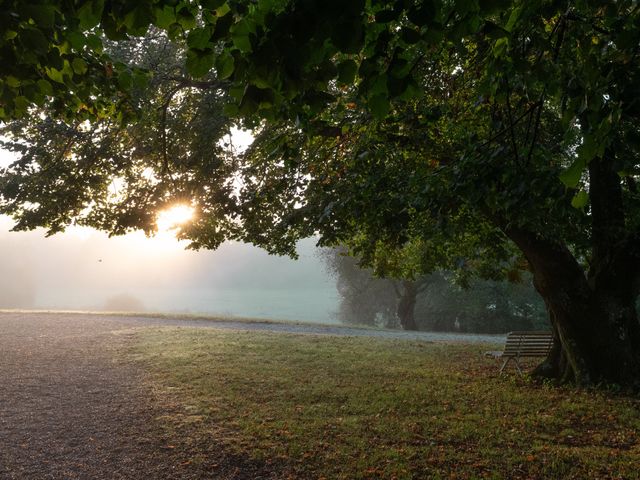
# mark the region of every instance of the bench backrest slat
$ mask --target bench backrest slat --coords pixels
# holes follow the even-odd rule
[[[529,332],[523,331],[513,332],[508,333],[504,349],[503,356],[514,356],[527,357],[546,356],[549,352],[553,344],[553,336],[551,332],[539,331],[533,331]]]

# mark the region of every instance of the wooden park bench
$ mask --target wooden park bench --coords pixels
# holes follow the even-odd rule
[[[519,373],[523,373],[520,366],[519,358],[530,357],[546,357],[550,351],[553,345],[553,336],[552,332],[546,331],[515,331],[507,334],[505,345],[503,351],[493,351],[485,352],[485,356],[489,356],[495,358],[506,358],[499,372],[501,375],[509,362],[513,360]]]

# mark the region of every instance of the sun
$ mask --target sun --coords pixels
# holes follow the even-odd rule
[[[191,206],[183,204],[177,204],[159,212],[156,218],[156,224],[159,232],[167,232],[180,226],[192,220],[194,215],[194,210]]]

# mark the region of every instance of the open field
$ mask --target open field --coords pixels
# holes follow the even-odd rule
[[[393,338],[345,336],[348,329],[336,334],[256,329],[249,323],[230,324],[198,321],[195,329],[185,320],[82,314],[0,313],[0,478],[17,480],[50,478],[177,479],[318,479],[545,478],[640,479],[637,467],[640,456],[640,400],[600,391],[589,392],[535,385],[515,376],[497,377],[498,364],[481,353],[497,345],[432,342]]]
[[[137,330],[128,357],[152,373],[149,380],[159,399],[178,406],[159,419],[167,437],[194,444],[218,442],[226,449],[276,468],[286,478],[563,478],[640,478],[637,466],[640,460],[640,400],[611,394],[535,385],[514,376],[498,378],[496,362],[481,356],[487,345],[459,345],[382,339],[169,328]],[[205,462],[206,458],[195,453],[191,462]]]

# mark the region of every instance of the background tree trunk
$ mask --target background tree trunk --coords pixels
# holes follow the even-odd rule
[[[401,288],[397,288],[396,291],[398,295],[397,312],[398,318],[403,330],[419,330],[415,318],[415,306],[417,298],[418,288],[415,281],[407,280],[403,280],[401,283]]]

